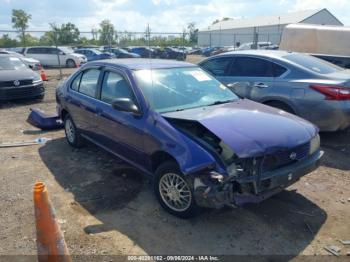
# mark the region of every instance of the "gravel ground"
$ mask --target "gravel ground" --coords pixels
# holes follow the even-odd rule
[[[49,80],[46,84],[47,94],[43,101],[22,101],[0,104],[0,142],[25,141],[41,137],[53,139],[46,144],[23,147],[0,148],[0,255],[36,255],[34,215],[32,197],[32,185],[39,180],[45,182],[71,254],[76,255],[123,255],[160,254],[267,255],[287,255],[291,258],[303,255],[326,255],[325,246],[336,245],[342,248],[341,255],[350,251],[350,246],[343,246],[338,240],[350,240],[350,132],[342,132],[321,134],[322,144],[325,155],[320,168],[283,192],[257,205],[248,205],[243,208],[204,211],[200,216],[189,220],[182,220],[171,216],[161,210],[151,190],[150,183],[140,174],[109,154],[90,144],[79,150],[69,147],[66,143],[63,130],[43,132],[31,126],[25,121],[30,109],[37,107],[51,113],[55,112],[54,90],[57,85],[57,70],[47,70]],[[69,74],[73,70],[64,70],[65,74]]]

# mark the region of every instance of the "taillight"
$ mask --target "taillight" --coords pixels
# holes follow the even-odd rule
[[[311,85],[310,88],[323,94],[324,95],[326,100],[350,100],[350,88],[346,88],[337,86],[319,85]]]

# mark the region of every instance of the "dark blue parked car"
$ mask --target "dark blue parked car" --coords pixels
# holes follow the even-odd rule
[[[93,61],[97,60],[108,59],[114,58],[116,57],[112,54],[108,53],[104,53],[98,50],[94,49],[78,49],[73,52],[80,54],[81,54],[86,56],[88,61]]]
[[[156,54],[156,53],[153,49],[146,47],[128,47],[127,50],[132,53],[134,53],[140,55],[141,58],[154,58]]]
[[[114,54],[116,58],[140,58],[141,56],[135,53],[132,53],[125,50],[121,48],[108,48],[104,49],[104,52],[109,52]]]
[[[121,60],[108,60],[89,63],[83,66],[57,88],[58,113],[64,121],[67,142],[74,147],[80,147],[84,140],[88,140],[126,161],[154,179],[154,191],[162,207],[172,214],[182,217],[189,217],[195,215],[201,207],[219,208],[226,205],[239,205],[259,202],[282,190],[316,168],[322,155],[317,128],[312,124],[298,117],[277,109],[245,99],[239,99],[232,91],[195,65],[178,61],[139,59],[125,59]]]

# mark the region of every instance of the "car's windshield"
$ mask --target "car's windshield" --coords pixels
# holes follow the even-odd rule
[[[0,55],[0,70],[18,70],[26,68],[26,66],[19,58],[15,57],[6,57],[8,56],[2,57]]]
[[[102,52],[100,50],[95,49],[91,50],[91,51],[98,55],[102,54]]]
[[[344,69],[331,63],[325,61],[315,57],[308,55],[306,55],[296,53],[290,54],[289,54],[282,57],[303,67],[316,73],[323,74],[328,74],[343,70],[345,70]]]
[[[136,70],[135,73],[136,80],[144,95],[154,110],[160,113],[183,110],[193,108],[207,106],[234,101],[239,99],[235,94],[224,85],[198,67],[187,67],[185,68],[155,69],[153,70]]]
[[[75,52],[74,51],[72,48],[68,47],[59,47],[60,50],[66,54],[70,54]]]

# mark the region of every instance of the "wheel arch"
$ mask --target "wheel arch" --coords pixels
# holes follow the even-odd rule
[[[69,113],[66,109],[62,109],[60,112],[60,116],[63,121],[65,118]]]
[[[165,151],[160,150],[155,152],[151,155],[151,171],[154,173],[159,166],[163,163],[167,161],[172,161],[176,163],[179,167],[179,164],[175,157],[172,156],[172,155]]]
[[[278,97],[271,97],[258,101],[263,104],[268,105],[275,102],[284,104],[289,107],[290,107],[293,112],[297,115],[298,114],[298,110],[296,109],[295,105],[286,99]]]

